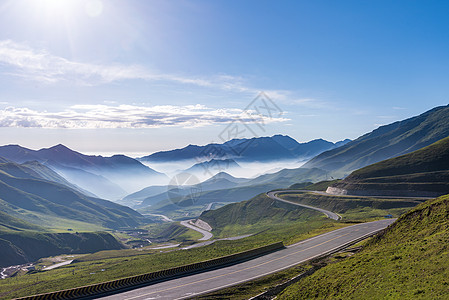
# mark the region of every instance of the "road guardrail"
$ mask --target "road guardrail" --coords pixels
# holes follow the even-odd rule
[[[103,294],[110,294],[122,290],[127,290],[141,286],[149,285],[155,283],[177,277],[193,273],[202,272],[210,269],[224,266],[253,258],[273,252],[285,248],[282,242],[275,243],[249,250],[226,256],[200,262],[158,271],[120,279],[96,284],[48,293],[19,298],[16,300],[45,300],[49,299],[54,300],[90,298]]]

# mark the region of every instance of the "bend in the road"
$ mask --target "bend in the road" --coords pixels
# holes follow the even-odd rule
[[[277,196],[277,194],[282,193],[289,193],[304,192],[304,190],[280,190],[276,191],[273,191],[267,192],[267,196],[272,199],[275,200],[307,208],[315,210],[320,212],[324,214],[329,218],[335,220],[339,220],[342,218],[339,214],[320,208],[291,201],[283,199]]]
[[[213,236],[214,235],[210,232],[200,228],[192,225],[188,223],[190,221],[181,221],[180,223],[181,225],[196,231],[202,234],[204,236],[201,238],[197,240],[202,241],[206,241],[212,238]]]

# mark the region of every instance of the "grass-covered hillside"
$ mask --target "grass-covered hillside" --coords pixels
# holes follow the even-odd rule
[[[26,230],[41,231],[46,231],[43,227],[33,224],[30,223],[15,217],[11,216],[4,212],[0,211],[0,232],[5,231],[22,231]]]
[[[44,178],[38,173],[33,171],[26,166],[14,163],[6,163],[0,163],[0,210],[16,218],[21,219],[34,224],[51,227],[58,227],[57,223],[62,224],[66,223],[70,226],[72,222],[82,222],[96,225],[100,227],[113,228],[140,225],[144,218],[138,213],[129,208],[104,200],[87,196],[60,183],[48,180]]]
[[[367,221],[379,218],[382,218],[387,215],[392,215],[393,217],[397,217],[414,207],[423,202],[424,200],[417,198],[407,198],[383,197],[379,198],[373,197],[355,196],[329,195],[321,193],[315,193],[311,192],[303,193],[282,193],[277,195],[283,199],[321,208],[340,214],[343,218],[342,221]]]
[[[340,179],[333,179],[335,180],[330,180],[322,181],[312,184],[306,186],[302,189],[308,190],[319,191],[326,191],[329,186],[340,181]],[[295,186],[290,187],[294,189],[295,189]]]
[[[14,232],[8,231],[0,231],[0,247],[2,255],[0,257],[0,267],[4,267],[8,266],[33,262],[40,258],[62,254],[89,253],[104,250],[111,250],[122,249],[125,247],[110,234],[105,232],[71,233],[45,233],[29,231]]]
[[[255,238],[269,242],[279,240],[283,241],[287,244],[297,241],[297,236],[323,226],[327,227],[337,226],[338,223],[326,218],[323,214],[312,210],[270,199],[265,194],[261,194],[251,199],[237,203],[229,204],[216,210],[206,211],[201,214],[200,218],[208,223],[212,226],[214,235],[218,237],[226,237],[250,234],[256,234]]]
[[[360,252],[340,262],[328,265],[284,291],[278,299],[424,299],[447,299],[449,292],[449,194],[423,203],[402,216],[382,234],[370,240]]]
[[[245,201],[228,205],[218,209],[204,212],[200,218],[206,221],[214,228],[222,228],[230,224],[246,225],[250,225],[262,222],[278,223],[310,218],[312,216],[317,214],[313,211],[290,205],[268,198],[264,193],[248,201]]]
[[[140,225],[144,223],[144,217],[132,209],[114,203],[109,201],[87,196],[78,190],[71,188],[68,182],[51,170],[36,162],[19,164],[0,159],[0,254],[0,266],[7,266],[31,262],[42,257],[66,253],[83,253],[111,249],[120,249],[124,247],[112,235],[103,232],[95,233],[91,231]],[[87,233],[75,233],[78,231],[90,231]]]
[[[102,232],[79,233],[75,232],[55,233],[50,232],[45,228],[19,219],[0,211],[0,267],[4,267],[14,265],[32,262],[43,257],[61,254],[78,253],[88,253],[94,251],[121,249],[125,247],[120,243],[110,234]]]
[[[449,137],[447,137],[426,147],[408,154],[397,157],[376,163],[355,171],[344,180],[333,184],[332,186],[354,191],[361,190],[383,190],[385,191],[392,190],[414,191],[422,193],[435,193],[440,195],[449,193]]]

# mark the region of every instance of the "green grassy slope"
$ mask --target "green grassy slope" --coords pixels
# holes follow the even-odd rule
[[[311,193],[286,193],[277,195],[283,199],[291,201],[322,208],[338,213],[343,217],[343,221],[366,221],[383,217],[390,214],[395,217],[397,217],[419,204],[423,202],[423,200],[410,198],[405,199],[385,198],[351,196],[343,196],[327,195]]]
[[[19,231],[29,230],[40,231],[45,231],[45,229],[39,226],[14,217],[7,214],[7,213],[0,211],[0,232],[9,231],[14,231],[12,232]]]
[[[48,167],[36,161],[29,161],[31,162],[26,162],[20,165],[23,167],[33,171],[34,172],[43,179],[47,180],[68,186],[68,187],[73,189],[86,195],[95,197],[95,195],[73,184],[68,181],[63,177]]]
[[[210,224],[214,228],[221,228],[230,224],[249,225],[255,224],[260,222],[269,221],[273,223],[287,222],[302,219],[307,219],[316,214],[314,212],[290,205],[284,205],[284,203],[270,199],[265,194],[261,194],[250,200],[224,206],[216,210],[212,210],[203,212],[200,218]],[[308,214],[309,211],[313,214]]]
[[[321,214],[315,211],[288,204],[270,199],[265,194],[261,194],[249,200],[237,203],[229,204],[216,210],[206,211],[201,214],[200,218],[208,223],[212,226],[214,235],[220,237],[225,237],[242,235],[247,234],[259,234],[256,237],[262,240],[268,238],[282,240],[287,244],[295,240],[294,236],[301,232],[303,232],[318,228],[324,224],[331,226],[334,222],[326,218]]]
[[[0,210],[0,267],[4,267],[14,265],[32,262],[40,258],[45,257],[62,254],[87,253],[92,251],[96,251],[116,249],[122,249],[123,245],[116,240],[112,235],[104,232],[76,233],[72,232],[60,233],[51,233],[48,229],[22,220],[14,217]],[[80,226],[76,222],[72,223],[63,219],[58,218],[52,220],[58,222],[63,222],[63,225],[72,227],[71,225]],[[86,224],[86,228],[94,230],[94,226]]]
[[[136,226],[144,223],[144,217],[131,209],[105,200],[89,197],[75,190],[60,182],[54,182],[47,179],[53,179],[61,181],[57,175],[41,165],[30,163],[22,165],[5,161],[0,164],[0,254],[0,266],[6,266],[30,262],[42,257],[66,253],[82,253],[110,249],[120,249],[124,247],[110,235],[106,233],[96,233],[92,232],[76,234],[66,231],[89,231],[123,227]]]
[[[348,178],[354,178],[352,179],[378,177],[416,173],[430,172],[434,171],[449,170],[449,137],[445,138],[417,151],[401,156],[380,162],[363,168],[352,173]]]
[[[43,179],[37,174],[20,165],[13,163],[0,164],[0,210],[13,216],[27,221],[33,223],[35,219],[39,219],[45,215],[51,217],[63,218],[76,221],[91,223],[104,227],[113,228],[140,225],[144,218],[138,213],[129,208],[108,201],[90,197],[71,189],[64,185]]]
[[[40,258],[62,254],[89,253],[104,250],[124,249],[124,246],[108,233],[104,232],[76,233],[42,233],[29,231],[15,232],[4,232],[0,231],[0,247],[2,254],[0,257],[0,266],[7,266],[32,262]]]
[[[440,195],[449,193],[449,136],[424,148],[405,155],[400,156],[373,164],[353,172],[344,180],[337,183],[331,186],[352,190],[396,190],[425,191],[439,193]]]
[[[290,287],[278,299],[307,299],[312,298],[325,299],[447,299],[449,292],[449,195],[430,200],[416,207],[401,217],[381,235],[371,240],[360,252],[345,260],[325,267],[319,270],[311,276]]]
[[[331,185],[341,180],[342,179],[334,179],[332,180],[326,180],[315,182],[316,183],[310,182],[299,182],[291,185],[288,189],[303,190],[322,191],[326,191],[327,188]]]
[[[8,162],[0,163],[0,266],[8,266],[32,262],[42,257],[72,253],[86,253],[94,251],[113,249],[122,249],[123,245],[116,240],[112,235],[102,232],[77,233],[67,232],[67,229],[80,230],[97,230],[104,227],[134,226],[139,224],[143,217],[130,209],[105,200],[88,197],[62,184],[44,179],[45,175],[51,178],[55,175],[44,167],[36,172],[25,164],[21,165]],[[65,233],[53,233],[51,232],[65,230]],[[58,180],[57,175],[53,178]]]
[[[418,150],[448,136],[449,134],[449,105],[435,108],[418,116],[377,128],[377,129],[358,138],[339,148],[322,153],[304,165],[307,168],[315,167],[331,171],[338,176],[347,175],[352,171],[377,162]]]
[[[5,160],[0,162],[0,172],[8,174],[8,175],[21,178],[36,179],[51,181],[56,183],[64,185],[79,192],[89,195],[93,195],[83,190],[77,186],[70,183],[64,178],[49,168],[42,164],[36,161],[32,161],[19,164],[11,162]]]

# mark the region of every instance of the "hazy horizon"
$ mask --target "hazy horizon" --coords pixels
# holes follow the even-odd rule
[[[168,151],[179,149],[181,149],[190,145],[203,146],[210,144],[211,143],[199,144],[194,144],[190,143],[185,145],[174,148],[168,148],[162,147],[161,149],[150,152],[140,152],[130,151],[124,152],[102,151],[85,151],[79,150],[75,147],[71,147],[63,143],[58,143],[41,147],[29,147],[25,145],[16,143],[10,143],[8,144],[1,144],[0,146],[13,145],[17,145],[28,149],[35,150],[50,148],[55,146],[61,144],[69,148],[74,151],[81,153],[85,155],[93,156],[97,156],[110,157],[116,155],[125,155],[129,157],[137,159],[146,156],[159,152]],[[302,142],[298,141],[296,142],[300,143],[306,143],[320,138],[310,140]],[[334,143],[342,141],[341,139],[337,141],[327,141]],[[278,133],[277,135],[282,135],[284,134]],[[260,136],[263,137],[271,137],[269,136]],[[217,143],[222,145],[222,142]]]

